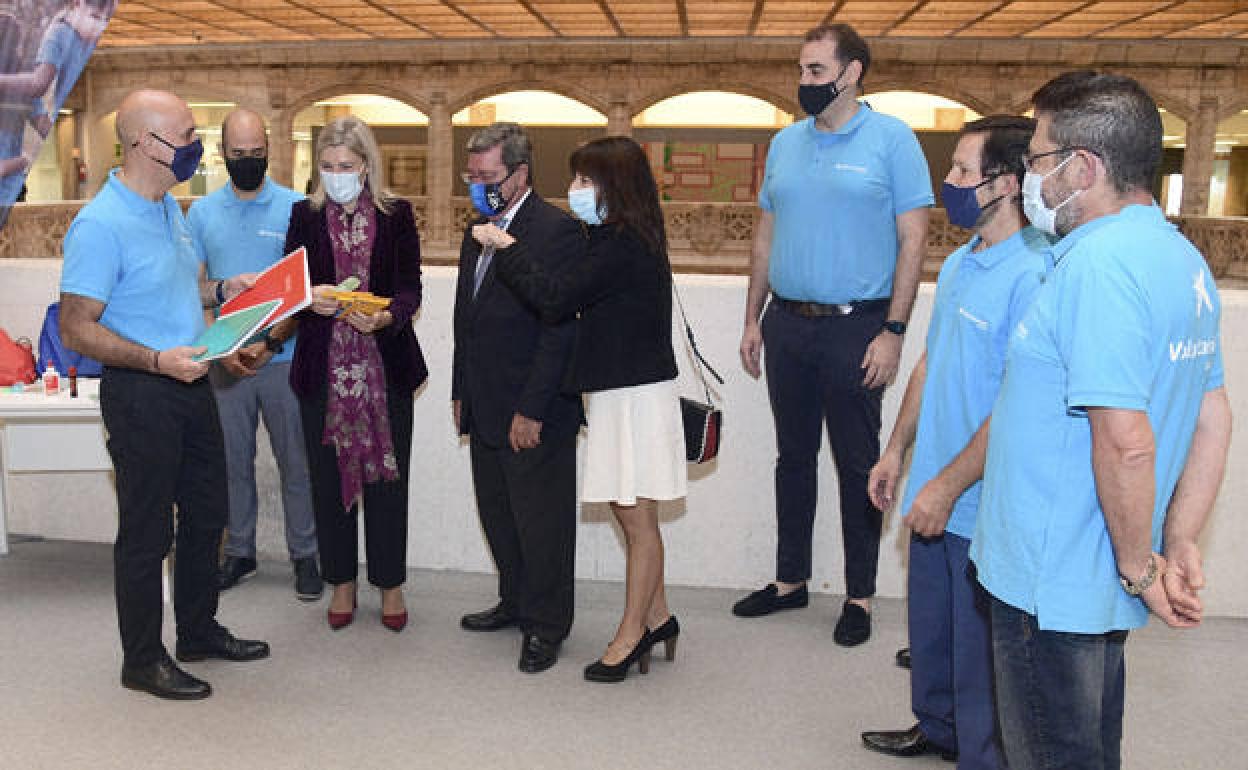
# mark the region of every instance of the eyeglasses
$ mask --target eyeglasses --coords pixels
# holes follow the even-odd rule
[[[460,177],[464,184],[470,186],[475,183],[494,184],[501,184],[511,177],[511,173],[506,174],[501,180],[494,180],[498,176],[497,172],[487,172],[476,174],[469,172],[462,172]]]
[[[1058,148],[1051,151],[1040,153],[1023,155],[1022,162],[1025,171],[1032,171],[1036,160],[1046,157],[1065,153],[1066,154],[1081,150],[1090,154],[1100,157],[1098,152],[1085,146],[1072,145]]]

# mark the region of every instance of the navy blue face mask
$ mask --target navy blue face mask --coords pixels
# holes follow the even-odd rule
[[[495,183],[472,182],[470,186],[470,197],[475,207],[479,212],[488,217],[496,216],[504,211],[509,202],[507,198],[502,194],[501,186],[507,182],[515,172],[513,168],[502,181]]]
[[[170,162],[162,161],[156,158],[151,159],[169,168],[178,182],[184,182],[192,177],[197,169],[203,154],[203,146],[201,141],[198,137],[190,143],[179,147],[172,144],[154,133],[148,132],[153,138],[173,150],[174,154]]]
[[[1006,196],[1002,195],[981,206],[978,202],[976,192],[979,188],[994,181],[999,175],[993,175],[976,185],[968,187],[959,187],[946,182],[942,184],[941,196],[950,224],[967,229],[974,229],[984,211],[994,205]]]

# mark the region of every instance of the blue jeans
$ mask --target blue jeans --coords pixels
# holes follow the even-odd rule
[[[1127,631],[1090,634],[1040,630],[1036,617],[993,598],[991,619],[998,716],[1008,765],[1013,770],[1115,770],[1121,766],[1120,750],[1124,699],[1125,666],[1123,654]]]
[[[909,552],[908,621],[912,662],[911,673],[912,707],[923,735],[934,744],[959,753],[958,770],[997,770],[1005,765],[1000,755],[993,694],[992,644],[989,627],[988,595],[978,583],[968,557],[970,540],[948,532],[936,538],[911,537]]]

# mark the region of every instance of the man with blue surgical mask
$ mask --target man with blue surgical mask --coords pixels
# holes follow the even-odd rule
[[[1200,623],[1202,575],[1198,538],[1220,487],[1230,435],[1230,410],[1223,382],[1219,294],[1204,258],[1166,218],[1151,196],[1162,153],[1162,121],[1152,97],[1131,78],[1085,71],[1063,74],[1041,87],[1032,97],[1037,124],[1025,161],[1024,208],[1034,225],[1061,236],[1051,249],[1056,265],[1009,339],[1003,383],[992,413],[981,501],[970,555],[990,602],[996,707],[1006,758],[1011,770],[1049,767],[1114,769],[1120,767],[1127,634],[1155,614],[1171,627],[1191,627]]]
[[[121,685],[166,699],[191,700],[210,696],[212,686],[177,667],[161,642],[161,563],[177,539],[173,584],[178,661],[194,662],[212,658],[244,662],[269,656],[267,643],[236,638],[217,622],[217,553],[228,510],[225,451],[216,405],[206,376],[209,364],[196,359],[206,348],[193,346],[204,327],[204,309],[218,306],[253,283],[254,273],[217,280],[203,279],[189,226],[168,190],[193,175],[203,151],[189,107],[172,93],[143,90],[128,94],[118,109],[115,127],[124,158],[97,195],[77,214],[65,238],[60,307],[61,333],[66,346],[105,364],[100,386],[100,405],[116,479],[118,527],[114,551],[116,600],[123,652]]]
[[[929,207],[934,203],[927,164],[914,132],[901,120],[877,113],[857,98],[872,57],[864,40],[847,24],[832,24],[810,30],[800,50],[798,100],[810,116],[777,133],[771,142],[761,187],[740,353],[745,370],[753,377],[761,376],[765,346],[766,380],[775,423],[777,454],[774,475],[777,539],[774,579],[733,606],[738,617],[756,617],[807,606],[818,486],[818,458],[825,424],[838,477],[846,598],[833,634],[836,644],[856,647],[871,636],[870,602],[875,593],[882,517],[867,496],[867,474],[879,457],[882,395],[896,374],[924,257]]]
[[[902,508],[903,524],[911,530],[909,550],[908,621],[911,645],[911,704],[917,722],[910,729],[866,732],[861,736],[867,748],[894,756],[915,757],[932,752],[955,757],[963,770],[993,770],[1002,767],[992,699],[992,661],[986,599],[967,563],[981,489],[987,420],[1000,386],[1008,337],[1044,280],[1049,265],[1047,236],[1025,225],[1021,204],[1023,159],[1036,122],[1030,118],[1000,115],[976,120],[962,129],[941,194],[950,222],[972,232],[972,239],[945,259],[938,281],[925,352],[913,370],[891,438],[869,478],[868,492],[881,511],[892,508],[907,451],[915,447]]]
[[[495,123],[470,137],[465,180],[480,217],[467,227],[461,247],[454,317],[452,404],[456,431],[468,437],[479,518],[499,573],[498,603],[490,609],[462,616],[461,628],[482,633],[518,626],[523,635],[518,668],[532,674],[552,667],[572,624],[576,525],[576,436],[581,420],[580,398],[560,392],[576,335],[572,320],[551,326],[542,322],[536,310],[522,302],[494,273],[487,230],[502,229],[519,239],[544,245],[540,256],[553,272],[571,268],[586,246],[582,229],[567,213],[549,204],[530,188],[531,142],[519,124]]]

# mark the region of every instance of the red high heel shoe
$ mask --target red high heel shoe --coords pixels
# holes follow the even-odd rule
[[[358,606],[358,596],[353,596],[352,610],[345,612],[336,612],[331,609],[327,611],[327,618],[328,624],[332,630],[337,631],[342,629],[351,624],[354,618],[355,610]]]
[[[397,614],[381,614],[381,623],[388,629],[394,632],[400,632],[404,629],[408,622],[408,612],[405,610]]]

